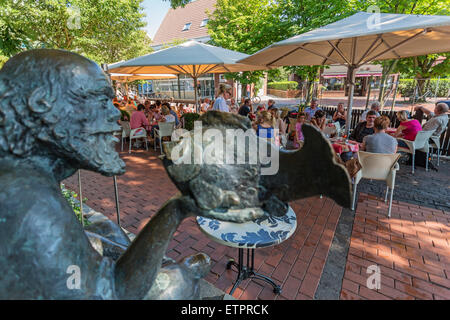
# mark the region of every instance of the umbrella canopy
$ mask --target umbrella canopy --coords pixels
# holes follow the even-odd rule
[[[129,74],[111,73],[110,76],[112,80],[115,80],[121,82],[131,82],[137,80],[150,80],[169,79],[173,79],[177,78],[175,75],[171,74]]]
[[[145,74],[159,73],[182,74],[187,74],[194,79],[194,89],[195,103],[197,106],[197,80],[201,75],[209,73],[225,73],[268,69],[264,66],[256,66],[236,62],[239,60],[249,57],[249,55],[226,49],[209,45],[195,41],[189,41],[182,44],[126,61],[108,65],[109,72],[127,73],[132,74],[136,73]]]
[[[348,137],[350,128],[355,76],[356,69],[362,65],[374,60],[394,59],[450,51],[450,16],[432,16],[361,12],[336,22],[274,44],[238,62],[243,63],[273,67],[296,65],[315,65],[344,64],[348,66],[347,78],[349,85],[348,114],[346,132]]]
[[[189,41],[182,44],[126,61],[108,65],[109,72],[150,74],[155,73],[187,74],[193,77],[198,77],[207,73],[222,73],[248,71],[267,69],[266,67],[243,64],[236,61],[249,57],[249,55],[226,49],[209,45],[195,41]]]
[[[376,14],[360,12],[349,17],[328,25],[274,44],[238,62],[243,63],[270,66],[346,64],[359,66],[374,60],[394,59],[450,51],[450,16],[438,16],[395,14],[384,13]]]

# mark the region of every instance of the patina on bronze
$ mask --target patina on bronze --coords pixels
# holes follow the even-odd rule
[[[172,265],[161,271],[161,265],[168,245],[181,221],[187,217],[197,215],[228,221],[243,222],[269,214],[283,215],[286,210],[285,202],[317,194],[328,195],[344,206],[349,206],[351,197],[349,180],[344,167],[335,164],[329,144],[317,130],[305,128],[306,147],[293,154],[280,154],[280,172],[274,176],[260,177],[261,164],[225,165],[177,165],[168,157],[164,161],[167,171],[182,193],[167,201],[137,236],[116,262],[100,254],[94,249],[72,210],[61,194],[59,185],[62,180],[72,175],[79,169],[88,169],[108,176],[124,174],[125,166],[113,147],[117,141],[112,134],[120,129],[117,123],[121,113],[112,105],[113,90],[103,71],[93,62],[76,54],[59,50],[40,49],[22,53],[10,59],[0,71],[0,274],[0,299],[150,299],[168,298],[181,299],[196,298],[195,280],[206,274],[210,260],[202,254],[186,258],[180,266]],[[237,115],[209,112],[202,118],[206,128],[249,128],[249,121]],[[68,286],[68,268],[76,265],[80,271],[80,287],[75,289]]]
[[[148,294],[160,269],[167,246],[179,223],[188,215],[201,215],[202,211],[187,197],[178,197],[168,201],[155,215],[116,263],[100,255],[94,250],[67,202],[62,196],[59,185],[62,180],[72,175],[79,169],[88,169],[108,176],[124,174],[126,167],[113,147],[117,141],[112,133],[121,129],[116,123],[120,116],[119,111],[112,105],[113,91],[108,79],[98,65],[82,56],[62,50],[39,49],[21,53],[10,59],[0,71],[0,274],[0,299],[142,299]],[[79,288],[71,289],[67,282],[71,274],[66,272],[72,266],[78,266],[81,276]]]

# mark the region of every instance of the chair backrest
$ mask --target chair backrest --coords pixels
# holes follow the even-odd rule
[[[120,123],[122,127],[122,136],[125,137],[129,137],[130,135],[131,130],[130,123],[127,121],[121,121]]]
[[[160,122],[158,123],[159,129],[159,135],[160,137],[171,136],[174,129],[175,123],[176,122]]]
[[[135,128],[137,129],[132,129],[130,132],[130,138],[145,137],[147,136],[146,130],[143,128]]]
[[[418,132],[414,141],[414,145],[415,149],[420,149],[424,147],[434,132],[433,130],[427,131],[423,131],[423,130]]]
[[[369,152],[359,151],[358,155],[358,159],[362,166],[361,171],[363,178],[378,180],[386,180],[388,177],[393,167],[397,162],[400,157],[400,153],[391,154],[371,153]]]

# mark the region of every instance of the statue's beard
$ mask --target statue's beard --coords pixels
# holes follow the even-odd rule
[[[74,148],[74,152],[79,157],[79,161],[82,169],[85,169],[95,171],[107,176],[118,175],[125,173],[125,163],[120,158],[115,149],[115,143],[120,141],[110,133],[96,133],[85,137],[73,137],[71,142],[69,145]]]

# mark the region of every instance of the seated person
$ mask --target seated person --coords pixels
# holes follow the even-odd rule
[[[396,153],[397,149],[397,140],[384,132],[388,127],[390,123],[390,119],[386,116],[382,116],[376,118],[374,122],[374,129],[375,133],[371,135],[368,135],[363,138],[363,142],[361,146],[361,150],[373,153],[377,153],[390,154]]]
[[[296,137],[296,142],[303,141],[304,141],[304,137],[302,131],[302,125],[305,123],[306,119],[306,114],[303,112],[299,112],[297,115],[297,121],[295,125]]]
[[[251,100],[249,99],[245,99],[244,103],[240,108],[238,111],[238,114],[242,116],[248,116],[251,111]]]
[[[145,108],[143,104],[139,104],[137,108],[138,110],[132,113],[130,121],[130,128],[133,130],[141,127],[146,129],[147,130],[149,126],[149,123],[144,111]]]
[[[259,137],[268,139],[275,138],[274,124],[273,121],[272,115],[270,112],[266,111],[262,111],[261,114],[260,119],[260,123],[256,124],[256,135]]]
[[[209,98],[205,98],[203,101],[203,102],[200,107],[200,111],[203,112],[207,112],[210,107],[211,107],[210,104],[210,100]]]
[[[332,118],[333,122],[339,122],[339,123],[341,127],[345,125],[346,123],[347,114],[344,108],[344,104],[343,103],[339,103],[337,107],[337,109]]]
[[[311,121],[311,120],[314,116],[317,110],[323,110],[319,107],[318,106],[318,99],[316,98],[312,98],[311,102],[310,107],[307,107],[304,111],[307,117],[307,121]]]
[[[378,117],[380,116],[379,112],[380,108],[380,103],[377,101],[372,103],[370,110],[367,110],[363,112],[359,121],[362,122],[366,121],[367,120],[366,118],[369,112],[371,111],[375,111],[376,117]]]
[[[175,110],[176,110],[176,106],[170,106],[169,109],[170,114],[174,116],[175,120],[175,126],[178,126],[180,122],[179,119],[178,115]]]
[[[422,128],[418,120],[414,119],[408,119],[408,112],[403,110],[396,113],[397,118],[400,120],[400,125],[394,135],[394,137],[398,138],[402,138],[407,140],[414,141],[418,132],[422,130]],[[407,147],[404,141],[398,140],[399,146]]]
[[[374,122],[376,118],[377,118],[376,113],[374,110],[370,110],[367,114],[367,120],[363,122],[358,123],[358,124],[353,131],[349,137],[350,140],[353,140],[362,143],[365,136],[370,135],[374,133]]]
[[[322,110],[317,110],[314,115],[314,116],[311,120],[311,124],[313,125],[321,131],[325,128],[326,122],[326,115],[324,111]]]
[[[423,125],[422,129],[425,131],[429,131],[433,130],[434,132],[432,136],[435,137],[440,137],[441,135],[447,127],[448,123],[448,117],[447,113],[449,110],[448,104],[442,102],[441,103],[437,103],[434,109],[434,112],[431,112],[425,108],[420,106],[415,108],[416,112],[416,116],[422,117],[424,113],[425,114],[432,117]]]
[[[170,104],[168,103],[163,103],[161,110],[162,116],[163,116],[160,122],[171,122],[175,123],[176,118],[175,117],[170,111]]]

